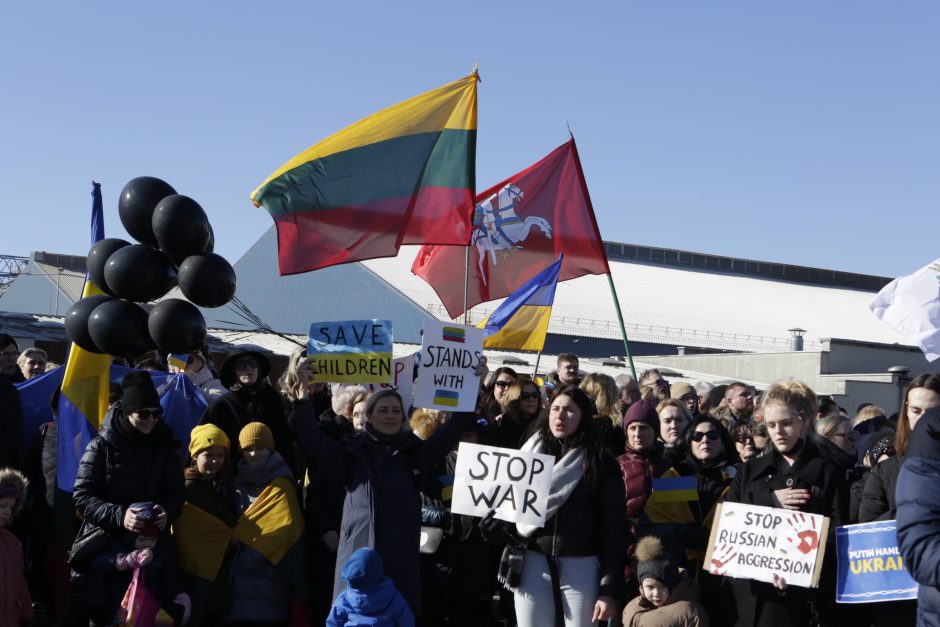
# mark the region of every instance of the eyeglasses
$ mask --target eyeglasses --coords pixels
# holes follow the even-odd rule
[[[256,361],[251,359],[240,359],[235,362],[234,365],[235,370],[243,370],[258,369],[258,365]]]
[[[715,441],[719,439],[721,434],[716,430],[710,430],[705,432],[698,431],[694,432],[691,436],[692,441],[697,442],[701,442],[707,437],[709,441]]]
[[[539,394],[536,392],[524,392],[520,394],[520,399],[527,400],[534,400],[539,398]]]
[[[652,385],[663,387],[670,387],[670,384],[664,379],[661,378],[652,383],[654,384]]]
[[[19,354],[17,351],[2,351],[1,353],[0,351],[0,356],[8,358],[17,358]]]
[[[839,432],[830,434],[830,437],[842,437],[849,441],[856,441],[858,438],[858,434],[853,430],[851,431],[843,432]]]
[[[735,438],[735,442],[742,444],[745,444],[749,442],[754,443],[754,436],[748,435],[741,435]]]
[[[137,410],[138,420],[147,420],[151,419],[158,420],[162,417],[163,413],[164,413],[162,408],[152,409],[144,409],[146,408]]]
[[[500,380],[495,382],[495,386],[500,388],[503,389],[508,387],[514,383],[511,381]]]

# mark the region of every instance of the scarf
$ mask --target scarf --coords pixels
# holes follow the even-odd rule
[[[566,453],[553,467],[550,494],[546,511],[546,520],[552,518],[571,495],[583,477],[583,464],[584,450],[582,446],[578,446]],[[509,590],[515,592],[520,585],[526,547],[522,539],[531,537],[540,527],[517,523],[516,530],[520,537],[520,542],[506,545],[501,558],[497,576],[502,585]],[[527,440],[520,450],[530,452],[552,454],[536,433]]]
[[[568,499],[582,479],[584,450],[581,445],[571,450],[554,464],[552,477],[550,494],[546,511],[546,520],[550,519]],[[527,440],[520,450],[533,453],[551,454],[539,436],[539,434],[535,434]],[[524,537],[531,537],[540,527],[520,523],[516,525],[518,533]]]
[[[279,453],[273,451],[265,462],[250,464],[241,459],[238,463],[238,478],[239,482],[253,488],[264,487],[276,478],[282,476],[287,477],[291,477],[290,472],[285,463],[282,457]]]

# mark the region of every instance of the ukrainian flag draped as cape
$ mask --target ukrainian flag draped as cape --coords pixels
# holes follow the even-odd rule
[[[186,579],[193,602],[192,624],[199,624],[206,611],[206,605],[232,539],[237,540],[259,552],[278,569],[290,583],[292,591],[289,625],[310,625],[310,602],[307,576],[303,518],[294,487],[286,478],[279,477],[265,488],[254,503],[245,510],[234,528],[204,510],[187,502],[173,526],[173,532],[180,569]]]
[[[564,255],[560,255],[558,260],[524,284],[507,298],[493,313],[477,326],[488,331],[489,335],[484,340],[484,347],[537,351],[541,351],[544,346],[557,283]]]

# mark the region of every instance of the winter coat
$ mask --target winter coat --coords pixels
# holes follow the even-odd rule
[[[168,514],[168,527],[179,516],[185,496],[183,473],[179,451],[180,442],[174,439],[170,430],[163,421],[158,421],[151,433],[144,437],[132,427],[117,405],[110,422],[91,440],[80,462],[73,494],[76,507],[84,519],[85,525],[92,524],[101,528],[113,536],[122,531],[126,507],[136,502],[151,502],[161,505]]]
[[[597,596],[618,596],[622,586],[628,540],[625,500],[620,474],[614,460],[602,454],[598,468],[597,487],[592,491],[583,480],[579,482],[568,498],[555,514],[547,520],[544,526],[529,536],[529,546],[544,554],[555,556],[597,556],[599,561],[599,572],[600,584]]]
[[[0,467],[10,467],[19,468],[20,449],[24,425],[24,418],[18,390],[13,384],[6,380],[0,378]]]
[[[70,586],[75,609],[90,616],[97,624],[108,624],[119,611],[121,602],[133,577],[133,569],[119,571],[116,566],[116,558],[134,550],[135,534],[124,531],[79,572],[73,570]],[[172,538],[166,534],[161,534],[153,551],[154,558],[143,570],[146,586],[156,600],[165,611],[180,616],[182,612],[181,607],[174,604],[175,597],[184,592],[178,568]]]
[[[896,494],[897,512],[896,524],[899,549],[907,569],[919,584],[917,603],[917,627],[940,627],[940,483],[937,478],[940,474],[940,408],[932,408],[923,415],[916,424],[905,452],[906,457],[898,477]]]
[[[240,544],[233,555],[230,573],[231,606],[226,617],[227,622],[242,621],[279,621],[288,618],[291,602],[290,582],[263,554],[248,545]],[[248,480],[244,478],[245,462],[239,462],[239,475],[235,482],[239,513],[243,513],[275,478],[285,477],[293,484],[293,476],[284,461],[276,453],[267,459],[264,475]]]
[[[260,422],[271,428],[277,452],[281,454],[291,471],[296,474],[296,466],[293,447],[294,440],[287,421],[285,406],[281,396],[269,385],[262,380],[252,386],[233,386],[234,389],[211,401],[199,424],[214,424],[224,431],[232,444],[229,453],[230,468],[235,469],[240,458],[239,449],[237,445],[239,433],[243,427],[252,422]]]
[[[0,527],[0,627],[17,627],[21,621],[32,620],[33,614],[30,596],[25,576],[25,568],[22,548],[18,539],[10,532]]]
[[[206,401],[210,402],[228,392],[219,379],[215,377],[210,368],[204,365],[202,369],[196,373],[192,374],[187,373],[187,375],[193,383],[201,392]]]
[[[629,602],[623,611],[622,620],[623,627],[709,627],[709,616],[701,606],[692,599],[690,578],[684,573],[682,578],[671,593],[665,604],[659,607],[654,606],[641,595]]]
[[[388,574],[416,614],[420,612],[421,602],[419,555],[420,521],[420,487],[424,478],[457,444],[462,433],[475,417],[472,413],[455,413],[425,442],[412,433],[403,431],[394,436],[383,436],[373,431],[371,427],[339,442],[334,441],[310,423],[297,423],[298,438],[308,458],[320,465],[338,468],[346,492],[337,555],[337,568],[341,567],[355,550],[362,547],[374,548],[382,557]],[[338,571],[334,579],[334,599],[345,587]]]
[[[859,506],[858,523],[887,520],[895,520],[897,515],[896,490],[899,475],[905,458],[899,455],[895,455],[877,464],[868,475],[863,487]]]
[[[753,423],[753,414],[741,415],[735,414],[730,407],[725,406],[714,409],[708,413],[710,416],[718,420],[730,432],[736,424],[745,423]]]
[[[195,467],[187,467],[184,474],[185,480],[186,501],[212,515],[230,526],[235,526],[238,516],[234,486],[219,475],[213,480],[208,479],[199,473]]]
[[[385,576],[381,559],[374,553],[369,554],[357,553],[340,569],[348,586],[335,600],[326,622],[327,627],[362,626],[412,627],[415,623],[415,617],[402,595],[398,591],[391,579]]]
[[[742,465],[725,497],[725,501],[770,507],[774,507],[773,497],[774,491],[788,487],[810,489],[812,499],[800,510],[829,517],[830,535],[834,535],[835,528],[845,523],[847,500],[844,495],[846,488],[839,468],[822,458],[812,439],[806,438],[794,464],[784,472],[779,468],[777,454],[772,452],[750,460]],[[835,576],[832,552],[827,551],[819,590],[814,590],[791,586],[782,594],[770,584],[746,579],[729,579],[735,598],[738,627],[789,627],[806,625],[810,618],[812,601],[822,616],[823,624],[827,625],[833,611]],[[721,622],[716,616],[711,617],[715,623]],[[830,537],[829,546],[835,545]]]
[[[595,415],[593,418],[596,429],[603,444],[604,453],[615,460],[626,449],[626,436],[622,426],[615,426],[611,418],[607,416]]]
[[[639,518],[652,489],[652,479],[660,476],[668,467],[662,457],[663,445],[657,441],[649,451],[643,452],[636,451],[625,443],[625,453],[617,458],[622,473],[626,494],[626,509],[628,518],[635,520]]]

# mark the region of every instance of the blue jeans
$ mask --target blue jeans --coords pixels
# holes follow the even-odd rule
[[[595,604],[598,597],[599,575],[599,562],[596,556],[580,557],[557,557],[565,627],[587,627],[591,625]],[[552,627],[555,623],[555,605],[551,577],[546,556],[540,552],[526,551],[520,585],[515,594],[515,606],[518,627]]]

